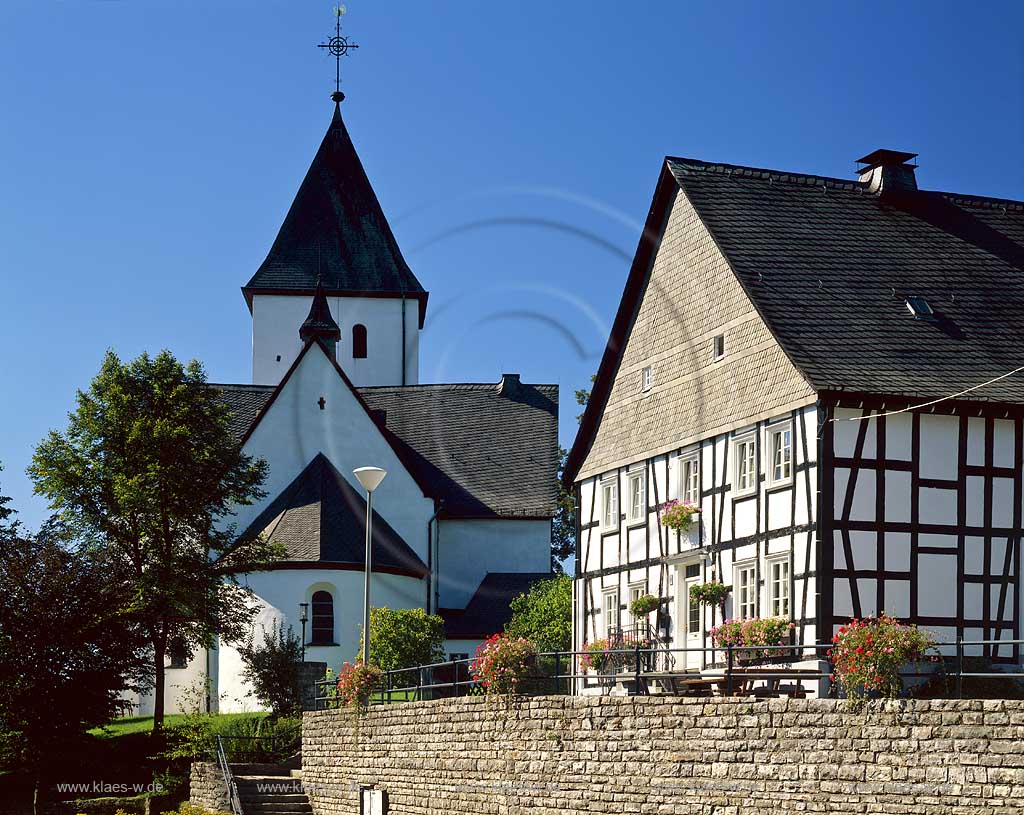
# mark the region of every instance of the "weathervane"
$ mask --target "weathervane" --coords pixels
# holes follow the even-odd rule
[[[333,10],[336,20],[336,31],[334,36],[330,38],[328,42],[319,44],[317,48],[326,49],[336,58],[336,89],[331,98],[336,102],[340,102],[345,98],[340,89],[340,67],[341,57],[347,54],[350,49],[359,48],[357,44],[349,42],[347,38],[341,34],[341,18],[346,12],[346,6],[338,5]]]

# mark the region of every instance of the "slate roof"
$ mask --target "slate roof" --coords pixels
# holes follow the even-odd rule
[[[281,494],[271,502],[241,536],[247,538],[263,535],[286,548],[285,563],[318,562],[349,565],[362,568],[365,562],[365,501],[323,454],[318,454]],[[422,576],[428,572],[425,564],[393,528],[375,510],[373,524],[372,558],[374,571],[394,571]]]
[[[488,572],[464,610],[458,609],[440,609],[440,614],[444,618],[446,637],[450,639],[481,639],[502,631],[512,614],[510,604],[513,599],[529,590],[538,581],[552,578],[552,573],[504,573]]]
[[[428,295],[405,261],[356,152],[336,103],[331,123],[265,260],[243,289],[249,308],[254,293],[312,293],[319,273],[328,295],[352,294],[406,295],[420,300],[421,325]]]
[[[419,482],[437,490],[433,497],[444,500],[444,515],[466,517],[552,517],[556,511],[558,455],[557,424],[557,385],[530,385],[520,383],[510,395],[500,395],[495,384],[447,384],[361,388],[357,389],[372,410],[386,412],[385,425],[394,442],[407,450],[407,460]]]
[[[551,518],[556,511],[558,454],[557,425],[558,386],[521,384],[500,396],[496,384],[446,384],[356,388],[371,410],[382,411],[386,432],[419,483],[425,485],[433,498],[443,500],[445,517]],[[217,385],[232,411],[232,429],[241,440],[273,393],[275,387],[251,385]]]
[[[221,391],[222,401],[230,408],[230,430],[237,440],[241,440],[271,397],[277,386],[237,384],[219,384],[211,383],[211,387]]]
[[[949,396],[1024,365],[1019,339],[1024,330],[1024,203],[922,190],[870,193],[857,181],[802,175],[670,157],[668,169],[701,218],[784,351],[817,391],[854,391],[925,399]],[[1017,375],[972,393],[963,398],[1024,403],[1024,376]],[[906,295],[924,296],[940,318],[935,322],[915,320],[905,306]]]

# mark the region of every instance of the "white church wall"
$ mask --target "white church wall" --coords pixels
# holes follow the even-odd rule
[[[402,385],[403,304],[401,298],[381,297],[328,297],[331,314],[340,327],[342,337],[338,347],[338,361],[356,386]],[[253,299],[252,320],[252,345],[253,383],[275,385],[281,380],[302,349],[298,331],[309,312],[313,296],[287,295],[255,295]],[[419,302],[406,298],[404,307],[406,384],[418,384],[419,318]],[[357,323],[367,327],[367,358],[353,359],[352,329]]]
[[[359,493],[364,492],[352,474],[353,469],[363,466],[378,466],[388,470],[388,475],[374,494],[374,507],[426,564],[427,560],[427,524],[434,512],[433,501],[425,496],[350,389],[346,385],[320,347],[313,345],[244,446],[245,453],[266,459],[269,465],[268,479],[264,487],[268,497],[257,506],[240,507],[235,518],[239,531],[246,529],[268,503],[278,496],[318,453],[323,453]],[[323,410],[318,404],[322,397],[326,402]]]
[[[345,662],[354,660],[358,656],[363,609],[363,571],[327,569],[293,570],[289,569],[255,573],[246,576],[245,581],[258,598],[259,609],[254,625],[257,642],[261,638],[263,630],[273,630],[282,620],[299,637],[302,631],[299,603],[310,603],[313,592],[323,590],[330,592],[334,601],[334,628],[336,646],[306,646],[306,660],[326,662],[335,671]],[[235,645],[221,642],[218,652],[218,685],[220,712],[240,712],[262,709],[256,699],[249,695],[251,688],[242,678],[242,662]],[[371,584],[371,606],[397,609],[426,607],[426,581],[421,579],[374,572]],[[311,635],[311,627],[307,622],[306,633],[307,641]]]
[[[488,572],[546,572],[550,570],[550,520],[456,520],[441,520],[439,528],[439,553],[437,567],[441,574],[439,590],[440,606],[447,608],[463,608],[469,601]]]

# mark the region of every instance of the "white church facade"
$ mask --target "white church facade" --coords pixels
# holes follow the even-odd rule
[[[881,150],[864,157],[859,180],[846,180],[671,158],[663,165],[654,200],[564,479],[577,495],[580,516],[574,600],[575,648],[599,638],[652,637],[673,648],[711,648],[710,630],[723,620],[719,609],[689,601],[690,586],[714,580],[730,586],[725,618],[788,617],[796,644],[829,643],[836,629],[851,618],[885,613],[926,626],[940,640],[1011,640],[1021,637],[1020,550],[1024,488],[1024,384],[1019,339],[1024,323],[1024,203],[918,190],[912,154]],[[690,532],[671,532],[660,523],[664,504],[673,498],[701,509]],[[990,644],[966,651],[999,663],[1020,663],[1019,646]],[[646,593],[661,598],[660,608],[640,620],[630,617],[630,600]],[[712,653],[678,654],[675,669],[706,667]]]
[[[241,536],[263,535],[284,547],[285,557],[267,570],[240,576],[259,602],[254,631],[284,623],[300,634],[302,608],[307,610],[305,659],[336,668],[357,656],[363,603],[366,498],[352,470],[375,465],[388,473],[373,495],[372,606],[425,609],[446,619],[446,653],[463,656],[505,625],[511,599],[551,573],[551,524],[557,501],[557,385],[529,385],[511,373],[484,384],[419,384],[419,345],[427,308],[427,293],[406,264],[344,126],[338,96],[331,124],[265,261],[242,291],[252,316],[252,383],[216,386],[231,409],[232,426],[245,453],[269,463],[265,500],[240,509],[232,521]],[[211,709],[227,712],[259,708],[241,677],[242,662],[233,643],[220,642],[188,659],[170,658],[166,684],[168,713],[181,709],[196,686],[208,682]],[[152,697],[138,699],[137,713],[151,712]]]

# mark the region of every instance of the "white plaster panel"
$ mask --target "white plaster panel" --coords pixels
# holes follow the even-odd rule
[[[857,578],[857,584],[862,616],[876,616],[879,610],[877,607],[877,580],[869,578]]]
[[[911,550],[911,537],[909,533],[900,533],[886,532],[885,537],[885,566],[887,571],[901,571],[906,572],[910,570]]]
[[[912,417],[908,414],[900,414],[886,417],[886,449],[885,454],[887,459],[909,461],[912,457]]]
[[[955,616],[956,610],[957,586],[956,576],[957,570],[957,560],[955,555],[918,554],[918,613],[924,616]]]
[[[1013,526],[1014,502],[1014,489],[1013,480],[1008,478],[993,478],[992,505],[992,526],[1008,528]]]
[[[957,519],[956,515],[957,511],[956,490],[921,487],[920,491],[919,504],[919,522],[925,524],[942,524],[955,525]]]
[[[984,525],[984,478],[979,476],[968,476],[966,480],[967,490],[966,508],[967,512],[967,525],[979,527]]]
[[[909,617],[910,611],[910,582],[901,580],[887,580],[884,587],[885,595],[885,611],[892,616],[903,619]]]
[[[792,514],[793,488],[767,493],[766,494],[768,508],[767,513],[768,529],[772,530],[785,528],[790,526]]]
[[[956,479],[958,470],[958,452],[959,418],[955,416],[933,415],[921,415],[920,420],[921,443],[920,448],[920,475],[924,478],[947,479]]]
[[[833,612],[835,616],[842,617],[854,617],[854,612],[849,580],[845,578],[836,578],[833,582]]]
[[[964,592],[964,614],[965,618],[978,620],[983,618],[983,591],[984,587],[980,584],[974,583],[965,583],[963,588]]]
[[[756,509],[756,500],[750,499],[739,502],[735,504],[735,526],[733,534],[734,539],[753,535],[756,531],[757,512]]]
[[[967,536],[965,539],[965,561],[964,566],[965,574],[972,575],[982,575],[984,572],[984,538],[975,536]]]
[[[1014,422],[1007,420],[995,419],[994,424],[994,466],[999,467],[1010,468],[1014,466],[1015,445],[1014,428]]]
[[[849,458],[853,457],[856,451],[856,441],[863,423],[867,421],[867,427],[864,446],[861,455],[867,458],[873,458],[876,454],[876,421],[868,419],[854,420],[862,415],[862,411],[850,409],[841,408],[836,410],[834,416],[837,420],[834,424],[834,454],[838,457]]]
[[[884,506],[885,520],[889,522],[910,522],[910,498],[912,490],[912,473],[899,471],[887,471],[885,477],[885,493]]]
[[[985,455],[985,420],[977,417],[970,417],[968,421],[967,460],[968,465],[982,466],[986,464]]]

